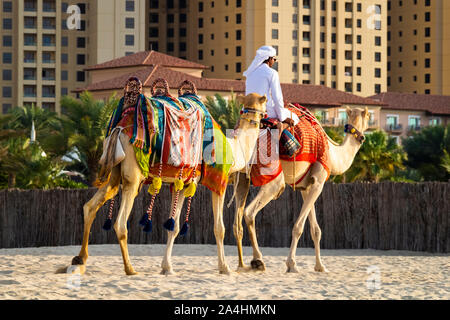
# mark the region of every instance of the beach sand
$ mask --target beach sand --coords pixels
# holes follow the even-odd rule
[[[450,255],[403,251],[353,250],[322,250],[322,260],[330,273],[314,273],[315,258],[313,249],[299,247],[296,260],[301,273],[286,273],[285,262],[289,248],[261,248],[267,268],[265,272],[237,272],[237,249],[233,246],[225,246],[226,260],[233,272],[229,275],[220,275],[217,266],[217,250],[215,245],[174,245],[172,262],[175,275],[160,275],[160,267],[165,245],[129,245],[130,258],[134,268],[139,274],[135,276],[125,276],[119,245],[90,245],[86,272],[83,276],[68,274],[54,274],[59,267],[70,265],[73,256],[78,254],[80,246],[52,247],[9,249],[0,249],[0,299],[117,299],[122,300],[133,299],[146,300],[169,299],[224,299],[228,300],[285,299],[427,299],[450,300]],[[250,263],[252,253],[250,247],[244,247],[245,263]]]

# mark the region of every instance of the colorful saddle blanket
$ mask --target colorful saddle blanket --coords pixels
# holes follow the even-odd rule
[[[295,127],[286,129],[297,139],[301,147],[300,151],[295,155],[291,157],[284,153],[284,147],[280,144],[278,149],[272,150],[271,146],[267,145],[266,152],[260,152],[260,146],[266,145],[268,141],[275,144],[274,139],[278,139],[278,137],[268,138],[263,135],[270,135],[270,130],[263,130],[268,132],[260,135],[257,146],[258,156],[255,162],[252,166],[251,173],[251,177],[253,185],[258,186],[264,185],[274,180],[282,171],[280,159],[284,161],[300,161],[308,162],[312,164],[316,162],[321,163],[328,173],[328,178],[330,173],[328,162],[328,151],[329,147],[327,137],[320,126],[316,123],[307,115],[297,108],[303,108],[304,107],[293,108],[287,108],[299,117],[300,121]],[[278,152],[280,157],[273,157],[273,152]],[[301,183],[300,179],[296,184]]]
[[[123,132],[129,136],[134,148],[137,161],[145,177],[148,177],[146,184],[152,183],[152,177],[159,175],[160,164],[162,164],[161,177],[172,178],[178,178],[180,174],[185,183],[189,182],[193,175],[201,176],[201,183],[214,192],[220,195],[225,192],[228,181],[228,174],[233,162],[231,149],[219,126],[213,119],[204,105],[196,95],[186,94],[177,99],[166,96],[161,96],[149,98],[142,95],[134,107],[121,110],[121,103],[112,116],[108,130],[108,135],[113,127],[120,126],[124,128]],[[117,121],[117,114],[122,114]]]

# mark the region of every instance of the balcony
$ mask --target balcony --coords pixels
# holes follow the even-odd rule
[[[386,131],[392,133],[401,133],[403,131],[403,127],[402,124],[390,124],[386,125]]]
[[[412,133],[417,133],[421,131],[422,129],[423,128],[419,125],[410,125],[408,126],[408,130],[407,134],[410,135],[414,134]]]
[[[55,47],[56,45],[55,36],[51,35],[43,35],[43,44],[41,44],[45,47]]]
[[[36,46],[37,44],[37,39],[36,35],[32,34],[25,34],[24,37],[24,45],[27,46]]]
[[[34,86],[29,86],[25,85],[24,88],[24,97],[27,98],[35,98],[36,96],[36,87]]]
[[[56,28],[56,23],[54,18],[43,18],[43,29],[48,30],[55,30]]]
[[[42,97],[45,98],[54,98],[55,96],[55,87],[53,86],[43,86],[42,89]]]
[[[37,28],[37,24],[36,21],[37,21],[36,17],[24,17],[24,28],[27,29],[35,29]]]

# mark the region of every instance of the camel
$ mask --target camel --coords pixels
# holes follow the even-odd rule
[[[239,263],[238,268],[246,271],[250,268],[244,264],[242,253],[242,241],[243,235],[242,220],[244,216],[253,249],[253,259],[250,267],[256,270],[265,271],[265,265],[262,259],[262,254],[258,246],[255,227],[255,219],[259,211],[265,207],[269,202],[278,198],[283,192],[286,184],[293,185],[303,177],[300,183],[295,185],[295,189],[301,189],[303,204],[299,215],[293,227],[290,251],[286,263],[288,272],[299,272],[295,260],[295,254],[299,239],[303,232],[305,222],[307,217],[309,218],[311,235],[314,243],[316,260],[314,270],[318,272],[328,272],[321,260],[320,251],[321,230],[317,222],[314,204],[322,192],[327,176],[327,172],[319,162],[314,163],[311,167],[309,162],[290,162],[281,160],[283,173],[269,183],[261,187],[257,195],[246,208],[245,204],[251,182],[245,174],[239,173],[238,185],[236,187],[236,208],[233,229],[237,244]],[[351,134],[347,134],[343,143],[339,145],[328,137],[329,147],[329,167],[331,175],[340,175],[349,169],[364,140],[362,133],[368,128],[368,121],[370,116],[367,106],[364,110],[357,108],[353,109],[347,108],[349,123],[356,130]]]
[[[130,261],[127,244],[127,221],[131,212],[134,200],[138,194],[145,179],[137,162],[136,157],[127,135],[120,133],[120,140],[125,156],[123,160],[112,168],[109,180],[106,185],[98,189],[95,195],[83,206],[84,216],[84,232],[82,246],[78,256],[74,257],[72,261],[72,268],[78,266],[80,275],[85,272],[88,255],[88,245],[90,230],[97,212],[107,200],[111,199],[118,193],[120,184],[122,184],[122,200],[114,227],[120,246],[126,275],[133,275],[137,274]],[[267,97],[255,94],[244,96],[237,96],[238,101],[244,105],[242,114],[239,120],[239,125],[235,136],[227,139],[231,148],[234,161],[231,167],[231,173],[243,170],[250,159],[258,138],[260,121],[265,115]],[[223,243],[225,231],[223,219],[223,208],[225,193],[221,196],[211,191],[214,220],[214,231],[218,252],[218,265],[220,274],[229,274],[230,270],[226,262]],[[173,231],[168,231],[168,237],[166,251],[161,265],[163,274],[173,274],[171,258],[174,241],[180,230],[179,219],[184,200],[184,193],[180,192],[178,198],[173,190],[172,195],[171,212],[175,212],[174,218],[175,224]],[[173,184],[175,178],[162,178],[162,183]],[[199,177],[195,180],[198,184]]]

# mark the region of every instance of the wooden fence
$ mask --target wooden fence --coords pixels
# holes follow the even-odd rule
[[[368,248],[386,250],[405,250],[450,253],[450,183],[425,183],[413,184],[384,182],[379,184],[369,183],[339,184],[327,183],[322,194],[316,203],[317,220],[322,230],[321,247],[327,249],[357,249]],[[82,206],[94,195],[96,188],[86,190],[28,190],[0,190],[0,248],[9,248],[49,246],[80,245],[83,231],[83,217]],[[292,226],[299,213],[302,203],[301,194],[288,188],[279,199],[270,203],[256,218],[256,227],[260,246],[273,247],[290,247]],[[132,213],[130,217],[129,243],[140,244],[165,243],[167,238],[166,232],[162,225],[169,215],[170,194],[168,188],[164,187],[156,200],[153,222],[153,233],[145,234],[138,222],[150,202],[150,197],[145,186],[135,200]],[[191,225],[189,233],[184,237],[178,237],[175,243],[214,244],[213,219],[209,190],[200,186],[192,202]],[[99,211],[91,232],[90,243],[95,244],[117,243],[114,230],[107,232],[101,228],[107,215],[109,201]],[[226,228],[225,243],[231,245],[235,244],[233,233],[234,203],[230,209],[224,208],[224,220]],[[313,247],[309,229],[309,222],[306,222],[305,229],[298,246],[305,247]],[[249,245],[248,234],[244,223],[244,245]],[[255,196],[258,190],[252,188],[247,203]],[[116,217],[120,201],[116,201],[113,217]],[[229,186],[225,204],[230,198],[233,190]],[[115,199],[120,199],[120,193]]]

